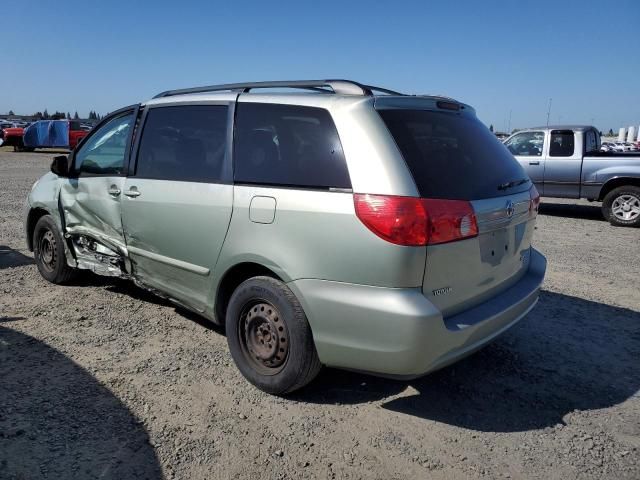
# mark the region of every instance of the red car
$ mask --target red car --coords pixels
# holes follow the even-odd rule
[[[38,148],[67,148],[73,150],[77,145],[89,132],[81,127],[80,122],[76,121],[62,120],[43,120],[34,123],[25,128],[18,127],[2,129],[3,145],[13,146],[15,151],[32,151]],[[53,132],[57,135],[47,135],[46,132]],[[33,130],[33,135],[29,135],[29,130]],[[29,138],[25,140],[25,133]]]

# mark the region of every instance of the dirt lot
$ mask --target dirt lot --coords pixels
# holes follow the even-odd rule
[[[65,288],[47,284],[37,272],[23,239],[21,209],[31,185],[49,166],[51,154],[16,154],[0,149],[0,478],[184,478],[354,479],[365,478],[520,478],[561,479],[584,478],[639,479],[640,471],[640,230],[614,228],[601,219],[598,206],[557,201],[543,206],[534,243],[549,257],[548,274],[539,304],[527,319],[491,346],[452,367],[412,382],[396,382],[326,368],[315,383],[292,398],[280,399],[261,393],[244,381],[231,361],[223,331],[123,281],[91,277]]]

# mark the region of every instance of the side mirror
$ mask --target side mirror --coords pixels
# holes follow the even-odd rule
[[[68,159],[69,158],[65,155],[54,156],[51,166],[51,172],[61,177],[67,177],[69,172]]]

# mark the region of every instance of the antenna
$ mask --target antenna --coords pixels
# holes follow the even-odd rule
[[[548,128],[549,124],[550,112],[551,112],[552,98],[549,98],[549,102],[547,116],[547,121],[546,125]]]

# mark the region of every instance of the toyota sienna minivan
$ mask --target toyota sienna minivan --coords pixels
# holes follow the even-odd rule
[[[536,305],[547,262],[531,245],[540,195],[512,155],[476,117],[474,108],[450,98],[409,95],[345,80],[229,84],[163,92],[145,103],[122,108],[102,120],[69,156],[55,157],[50,171],[33,186],[25,207],[26,238],[42,277],[54,283],[65,283],[80,269],[127,279],[226,328],[230,351],[241,373],[256,387],[273,394],[287,394],[309,383],[324,365],[397,378],[413,378],[440,368],[478,350],[524,317]]]

